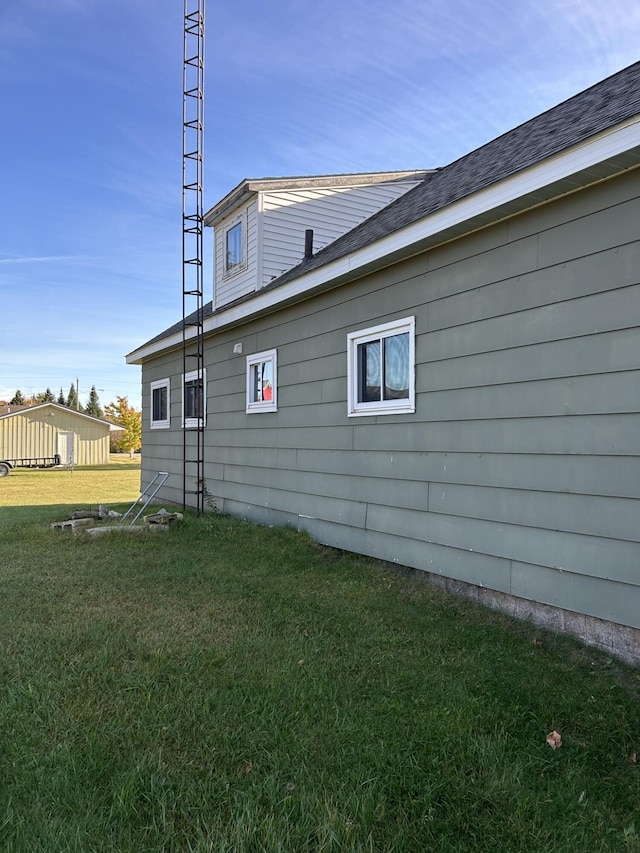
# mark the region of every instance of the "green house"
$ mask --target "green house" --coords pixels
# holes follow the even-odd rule
[[[206,214],[217,248],[212,302],[204,309],[204,374],[182,370],[182,320],[129,354],[128,362],[142,365],[143,417],[143,483],[159,470],[171,472],[161,499],[182,502],[183,431],[204,424],[206,487],[221,511],[266,524],[289,525],[307,531],[321,542],[421,570],[435,582],[497,608],[564,630],[640,663],[640,67],[639,62],[444,167],[426,172],[416,184],[337,236],[304,254],[305,231],[319,229],[318,210],[286,200],[269,223],[251,212],[268,210],[265,187],[245,181]],[[298,254],[269,278],[259,274],[280,234]],[[323,216],[339,210],[325,194]],[[321,190],[330,189],[331,176],[323,176]]]

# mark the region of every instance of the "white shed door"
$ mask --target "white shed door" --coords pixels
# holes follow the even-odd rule
[[[73,432],[60,432],[58,435],[58,453],[61,458],[61,463],[64,465],[75,465],[75,436]]]

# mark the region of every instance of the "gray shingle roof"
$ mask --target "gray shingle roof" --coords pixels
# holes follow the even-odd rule
[[[640,61],[613,75],[429,175],[420,184],[320,251],[316,255],[284,273],[264,289],[273,289],[300,276],[362,248],[418,220],[495,183],[511,176],[640,113]],[[183,325],[181,320],[148,342],[153,343],[180,331]],[[212,302],[204,308],[204,318],[213,315]],[[256,294],[252,294],[238,301],[247,301]]]
[[[592,136],[640,113],[640,61],[497,138],[439,170],[410,191],[328,246],[311,259],[277,278],[277,284],[343,256],[476,192],[546,159]]]

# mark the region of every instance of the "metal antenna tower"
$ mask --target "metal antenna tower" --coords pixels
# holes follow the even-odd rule
[[[183,303],[183,335],[182,340],[183,364],[183,508],[188,504],[187,495],[194,495],[197,512],[202,514],[204,507],[204,406],[206,390],[204,381],[203,278],[203,232],[204,220],[203,197],[204,63],[205,0],[184,0],[183,101],[183,269],[182,283]],[[188,404],[191,410],[190,427],[186,426]],[[187,390],[187,374],[196,378]]]

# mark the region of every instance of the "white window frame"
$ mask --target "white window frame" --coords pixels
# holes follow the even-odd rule
[[[190,371],[182,376],[182,425],[184,429],[195,428],[206,425],[206,411],[207,397],[206,374],[206,368],[202,369],[202,416],[185,418],[185,385],[190,382],[197,381],[199,376],[199,370]]]
[[[247,269],[248,240],[247,231],[247,209],[234,216],[223,228],[221,249],[222,255],[222,266],[223,278],[229,278]],[[228,235],[237,225],[241,225],[241,239],[242,257],[240,262],[228,268],[227,259],[227,243]]]
[[[277,349],[270,350],[248,355],[246,361],[246,412],[249,414],[259,412],[277,412]],[[272,400],[253,401],[253,370],[255,366],[263,363],[271,363],[273,380],[272,393]]]
[[[415,316],[390,322],[366,329],[347,334],[347,352],[348,416],[353,417],[415,413]],[[359,402],[358,347],[363,344],[406,333],[409,335],[409,394],[408,398],[367,402]]]
[[[165,429],[170,427],[170,407],[171,403],[170,398],[170,378],[167,377],[150,383],[150,429]],[[154,391],[162,389],[165,388],[167,393],[167,415],[166,419],[160,419],[154,420]]]

